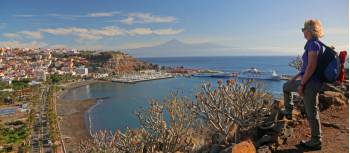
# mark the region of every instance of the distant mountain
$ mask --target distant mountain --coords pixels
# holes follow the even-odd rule
[[[185,43],[175,39],[173,39],[162,44],[150,47],[147,47],[132,49],[127,50],[127,53],[133,56],[138,57],[172,57],[193,56],[218,56],[233,55],[235,54],[233,50],[231,48],[224,46],[212,43]]]

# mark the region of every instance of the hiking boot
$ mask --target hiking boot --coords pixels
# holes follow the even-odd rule
[[[320,140],[313,140],[313,139],[308,141],[302,140],[300,143],[300,145],[305,148],[309,150],[321,150],[321,144],[322,144]]]

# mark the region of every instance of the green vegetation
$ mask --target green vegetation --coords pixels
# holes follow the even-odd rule
[[[0,152],[9,152],[13,151],[22,152],[28,152],[28,151],[30,147],[29,141],[30,141],[29,135],[31,134],[31,130],[34,119],[35,111],[35,106],[38,105],[39,97],[39,93],[41,92],[35,92],[40,90],[40,86],[32,86],[31,91],[28,96],[29,96],[26,100],[31,106],[31,110],[29,114],[28,115],[28,119],[26,122],[18,121],[4,123],[0,124],[0,146],[4,146],[3,150],[0,150]],[[15,82],[11,86],[15,86],[15,88],[22,89],[27,87],[27,82],[28,84],[29,80],[21,80],[19,81],[13,81]],[[5,97],[9,96],[14,99],[18,98],[18,96],[17,95],[21,92],[15,92],[15,94],[11,92],[0,92],[1,102]],[[6,86],[7,89],[9,86]]]
[[[19,121],[15,121],[15,122],[6,123],[5,125],[1,125],[0,130],[0,145],[7,144],[18,144],[28,136],[28,129],[24,122]]]
[[[29,87],[29,84],[28,84],[30,81],[30,79],[24,79],[20,80],[13,80],[11,86],[14,90],[21,90]]]
[[[58,127],[56,126],[58,125],[57,116],[56,112],[54,108],[55,108],[55,93],[58,89],[58,87],[54,85],[50,88],[48,95],[48,117],[49,125],[50,137],[53,142],[59,140],[59,136],[60,136]]]
[[[0,90],[2,90],[10,87],[4,82],[0,82]]]
[[[12,85],[9,85],[3,82],[0,82],[0,90],[7,89],[13,89],[13,90],[21,92],[21,90],[26,89],[28,89],[30,80],[28,79],[23,79],[21,80],[13,80],[11,84]],[[0,105],[1,105],[5,98],[8,97],[12,98],[15,102],[18,100],[18,94],[17,96],[16,92],[2,91],[4,92],[0,92]]]
[[[29,87],[29,84],[28,84],[30,81],[30,79],[23,79],[19,80],[13,80],[11,84],[12,85],[8,85],[8,84],[4,82],[0,82],[0,90],[11,88],[13,88],[15,90],[19,90]]]
[[[49,76],[48,81],[49,84],[57,84],[66,82],[70,80],[75,79],[75,77],[70,74],[58,75],[60,74],[53,74]]]

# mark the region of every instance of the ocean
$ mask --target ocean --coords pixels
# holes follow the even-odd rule
[[[201,91],[201,86],[203,83],[210,82],[213,84],[217,83],[218,78],[191,77],[178,77],[169,79],[142,82],[134,84],[110,83],[101,83],[93,84],[73,89],[64,96],[63,99],[79,100],[91,98],[96,98],[109,97],[100,104],[93,108],[86,117],[91,119],[91,127],[91,131],[94,132],[106,129],[114,132],[117,127],[123,131],[126,127],[135,128],[139,126],[135,114],[134,116],[135,111],[141,107],[147,107],[149,100],[161,100],[167,96],[169,96],[173,93],[177,93],[178,96],[185,96],[191,99],[194,99],[195,94]],[[287,56],[265,56],[255,57],[249,56],[251,57],[186,57],[152,58],[140,58],[140,60],[160,65],[161,66],[183,66],[187,68],[197,68],[217,70],[228,72],[237,71],[248,68],[254,67],[263,71],[275,70],[280,74],[292,75],[297,72],[295,69],[288,66],[288,62],[292,60],[295,57]],[[262,81],[265,85],[267,90],[272,93],[275,97],[280,97],[282,94],[282,86],[285,81],[276,81],[267,80]]]

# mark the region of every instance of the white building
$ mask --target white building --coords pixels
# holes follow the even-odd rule
[[[108,73],[98,73],[95,78],[100,79],[101,78],[105,78],[109,76]]]
[[[86,68],[82,66],[83,67],[79,67],[75,69],[75,74],[78,75],[83,76],[87,76],[88,74],[88,68]]]

